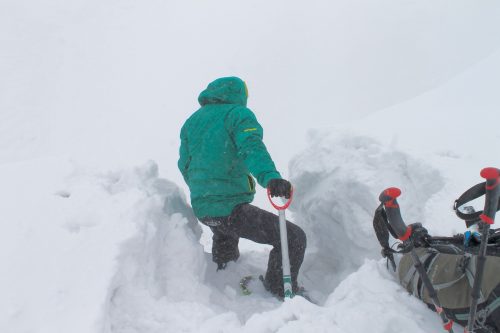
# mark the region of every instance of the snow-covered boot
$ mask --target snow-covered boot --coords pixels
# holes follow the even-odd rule
[[[284,295],[283,286],[279,284],[278,285],[277,287],[273,287],[270,282],[265,279],[263,275],[260,275],[259,278],[263,285],[266,290],[267,291],[277,298],[282,301],[284,300]]]

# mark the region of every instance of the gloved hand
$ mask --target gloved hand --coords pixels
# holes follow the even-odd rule
[[[464,234],[464,246],[467,247],[473,243],[479,244],[481,240],[481,235],[478,230],[479,230],[478,226],[477,224],[473,224],[473,225],[469,227],[467,231]]]
[[[289,199],[291,195],[292,186],[290,182],[284,179],[272,179],[268,182],[267,187],[270,192],[271,197],[284,197],[287,199]]]

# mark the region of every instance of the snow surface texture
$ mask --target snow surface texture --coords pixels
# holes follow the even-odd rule
[[[352,250],[352,257],[363,268],[344,280],[327,299],[323,307],[312,304],[299,297],[284,304],[269,295],[256,283],[251,286],[256,292],[251,297],[239,294],[238,283],[241,276],[263,272],[268,252],[257,250],[244,253],[237,264],[231,264],[225,272],[216,272],[209,253],[204,252],[199,240],[201,230],[194,220],[183,196],[175,185],[158,177],[156,164],[152,162],[134,169],[99,173],[88,172],[73,165],[50,160],[37,162],[37,166],[50,171],[45,179],[31,182],[30,190],[32,195],[24,200],[29,209],[22,212],[9,212],[9,204],[2,212],[2,221],[13,215],[20,221],[10,221],[16,233],[2,234],[2,261],[10,263],[9,270],[3,273],[0,331],[9,332],[222,332],[298,332],[306,330],[356,332],[369,330],[375,332],[391,332],[392,323],[402,319],[405,314],[413,314],[415,319],[406,324],[411,328],[429,330],[440,323],[424,305],[409,296],[398,286],[381,261],[362,261],[363,250]],[[322,258],[324,265],[303,269],[310,282],[331,287],[332,283],[324,283],[324,278],[338,281],[338,267]],[[330,233],[335,214],[315,224]],[[14,168],[26,175],[35,174],[32,164],[18,165]],[[21,196],[24,189],[13,181],[9,192],[11,197]],[[324,244],[320,234],[310,234],[311,244]],[[398,311],[381,311],[397,304]],[[356,265],[342,267],[344,275]],[[39,219],[50,218],[51,224],[39,223]],[[376,330],[364,318],[379,324]],[[363,221],[345,220],[349,224]],[[340,250],[334,246],[327,250]]]
[[[126,254],[133,251],[132,240],[141,235],[140,231],[172,216],[173,221],[181,219],[175,215],[183,214],[183,226],[196,243],[202,231],[187,210],[178,188],[170,182],[158,179],[156,166],[153,162],[135,169],[105,173],[89,173],[61,160],[39,160],[34,163],[23,163],[3,166],[1,181],[3,185],[1,218],[3,230],[10,230],[1,234],[1,258],[8,268],[2,275],[2,292],[0,332],[99,332],[101,318],[105,316],[110,292],[115,292],[110,284],[121,267]],[[16,203],[21,199],[27,207],[21,211]],[[22,175],[22,179],[9,177],[14,174]]]
[[[330,294],[341,280],[358,268],[364,262],[364,258],[379,258],[380,246],[374,236],[372,224],[373,214],[378,204],[378,196],[382,190],[395,184],[407,191],[401,199],[401,204],[412,202],[404,212],[413,221],[422,221],[424,204],[445,185],[439,172],[428,165],[411,157],[404,153],[390,149],[367,137],[324,135],[318,135],[309,142],[313,148],[291,161],[291,179],[296,188],[295,204],[290,207],[295,212],[295,216],[310,237],[308,244],[309,249],[304,266],[304,276],[311,280],[305,285],[319,297]]]
[[[477,173],[484,166],[500,166],[498,123],[500,72],[499,2],[459,0],[423,1],[314,0],[305,8],[303,2],[258,0],[250,2],[219,0],[207,2],[59,0],[42,1],[6,0],[0,4],[0,261],[0,333],[298,332],[401,332],[415,333],[440,331],[440,319],[420,302],[406,293],[386,269],[370,226],[378,195],[385,187],[400,186],[403,218],[409,223],[420,221],[434,234],[449,235],[466,229],[449,207],[466,188],[481,181]],[[254,296],[241,296],[238,285],[241,276],[264,273],[269,248],[242,241],[240,260],[217,273],[210,254],[210,235],[195,220],[186,202],[185,186],[176,167],[179,127],[196,107],[196,96],[210,80],[223,75],[241,75],[251,90],[249,104],[266,130],[265,141],[282,174],[293,180],[297,191],[289,216],[307,231],[309,245],[299,280],[320,303],[319,307],[299,297],[283,304],[267,294],[256,281],[251,284]],[[256,200],[262,207],[269,207],[262,190]]]

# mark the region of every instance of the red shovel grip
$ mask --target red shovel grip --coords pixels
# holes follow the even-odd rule
[[[268,198],[273,207],[279,211],[287,209],[290,205],[292,201],[293,195],[293,186],[290,191],[290,197],[286,203],[282,206],[280,206],[273,202],[270,191],[269,187],[267,190],[267,192]]]

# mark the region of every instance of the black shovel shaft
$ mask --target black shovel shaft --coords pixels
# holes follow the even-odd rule
[[[388,222],[400,240],[412,242],[411,238],[412,228],[406,225],[402,217],[397,199],[401,194],[401,190],[394,187],[385,190],[380,194],[379,199],[383,204],[387,215]],[[451,333],[453,333],[453,321],[449,320],[444,312],[437,296],[437,292],[434,288],[422,263],[415,251],[413,246],[411,246],[410,254],[415,267],[424,285],[428,292],[429,296],[432,300],[433,304],[443,323],[445,330]]]
[[[500,195],[500,170],[496,168],[486,168],[481,171],[481,177],[486,179],[485,205],[483,213],[480,217],[483,225],[479,253],[477,259],[476,270],[476,274],[474,278],[474,282],[471,294],[471,304],[468,321],[467,332],[472,333],[475,331],[475,326],[477,307],[480,296],[482,282],[484,273],[484,269],[486,258],[486,254],[490,227],[494,222],[496,212]]]

